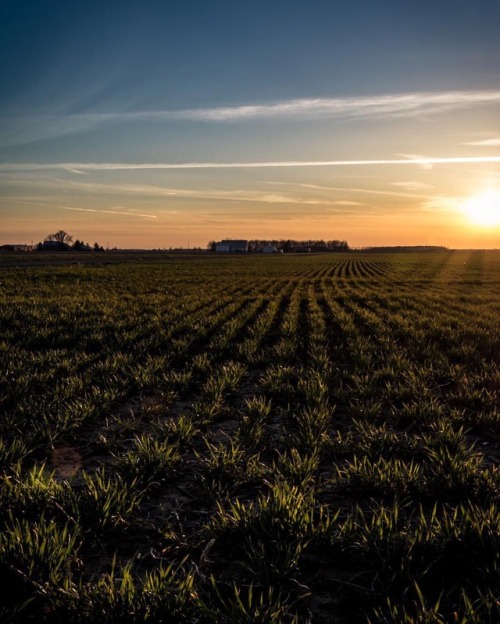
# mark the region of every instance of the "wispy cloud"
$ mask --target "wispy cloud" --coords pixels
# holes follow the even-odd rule
[[[500,138],[490,138],[492,139],[481,140],[463,143],[463,145],[475,146],[486,147],[499,147],[500,145]]]
[[[231,190],[217,189],[194,189],[170,188],[148,185],[118,184],[109,184],[76,180],[53,179],[47,180],[19,180],[13,181],[5,180],[4,184],[50,190],[50,191],[77,192],[102,195],[104,194],[142,197],[167,198],[171,197],[178,204],[180,200],[185,199],[240,202],[249,202],[269,204],[292,204],[318,206],[327,206],[332,205],[332,201],[295,193],[279,193],[247,189],[235,189]],[[113,214],[118,214],[118,208],[113,208]],[[133,210],[128,209],[127,215]],[[162,214],[166,213],[162,209]]]
[[[409,116],[445,112],[450,110],[500,102],[500,91],[486,91],[475,91],[423,92],[369,96],[350,98],[313,98],[295,99],[264,104],[171,111],[130,114],[137,117],[159,119],[164,118],[222,122],[227,121],[239,121],[249,119],[306,119],[340,117],[366,117]]]
[[[360,206],[364,205],[362,203],[348,200],[339,200],[332,202],[336,205],[349,206]]]
[[[101,214],[102,213],[114,215],[119,216],[124,216],[145,218],[150,219],[158,219],[158,216],[154,215],[144,214],[133,212],[113,210],[82,208],[66,206],[59,206],[59,208],[66,210],[73,211],[86,212],[97,213]]]
[[[371,204],[348,200],[338,200],[333,202],[334,206],[339,206],[342,208],[338,211],[346,214],[350,213],[348,209],[352,209],[350,214],[360,214],[360,207],[363,209],[361,213],[362,215],[371,214],[375,214],[386,213],[387,211],[379,206]],[[369,211],[366,210],[368,207]]]
[[[220,123],[271,120],[359,119],[359,118],[424,117],[450,111],[500,103],[500,90],[477,90],[471,91],[418,92],[396,94],[387,94],[340,98],[298,98],[271,102],[215,107],[172,110],[149,110],[143,111],[34,116],[26,117],[5,117],[2,121],[2,144],[7,145],[21,144],[84,131],[109,124],[127,124],[139,122],[166,123],[178,121]]]
[[[339,192],[374,195],[391,196],[403,198],[420,199],[429,199],[433,196],[411,193],[407,193],[363,188],[351,187],[344,187],[328,186],[304,183],[272,182],[267,182],[268,184],[279,185],[294,187],[308,188],[313,189],[331,192]]]
[[[4,163],[0,164],[0,172],[6,172],[58,170],[85,172],[94,171],[148,170],[189,169],[213,169],[303,167],[354,166],[403,165],[417,165],[422,166],[456,164],[469,164],[500,163],[500,156],[437,157],[425,157],[409,155],[407,158],[383,159],[336,160],[314,161],[274,161],[252,162],[198,162],[176,163]]]
[[[416,181],[403,181],[399,182],[392,182],[390,185],[400,187],[406,190],[411,191],[422,191],[431,190],[435,187],[432,185]]]
[[[177,200],[185,198],[190,199],[245,202],[253,202],[271,204],[331,205],[331,201],[301,196],[296,194],[272,193],[253,190],[237,189],[233,190],[209,189],[194,189],[168,188],[156,186],[144,185],[139,186],[126,184],[119,185],[77,181],[57,180],[63,187],[93,193],[101,193],[105,192],[129,195],[160,197],[166,197],[170,196]]]
[[[81,175],[88,175],[88,172],[81,171],[77,169],[72,168],[68,168],[67,171],[73,173]]]

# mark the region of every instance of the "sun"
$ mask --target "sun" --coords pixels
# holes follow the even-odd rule
[[[500,225],[500,192],[494,191],[487,191],[472,197],[465,202],[462,208],[464,213],[471,223],[479,226],[492,227]]]

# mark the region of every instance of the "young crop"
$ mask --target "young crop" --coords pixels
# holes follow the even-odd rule
[[[313,453],[317,451],[326,443],[327,435],[327,429],[331,419],[333,410],[326,406],[322,407],[315,407],[314,404],[310,407],[306,407],[296,413],[291,413],[291,420],[296,430],[295,434],[292,438],[292,443],[305,452]]]
[[[135,438],[133,447],[127,453],[116,458],[114,465],[119,474],[130,481],[146,485],[155,481],[158,482],[171,478],[176,465],[180,462],[180,455],[177,445],[172,445],[169,441],[162,442],[149,435],[142,435]]]
[[[362,252],[256,255],[99,254],[80,265],[70,264],[62,256],[16,257],[19,267],[0,266],[0,573],[10,581],[0,599],[0,621],[198,622],[204,624],[243,622],[437,622],[460,624],[498,622],[500,452],[498,334],[500,255],[496,252],[376,254]],[[77,448],[84,468],[66,481],[54,456],[59,444]]]
[[[226,497],[240,485],[258,476],[261,472],[258,455],[247,455],[242,447],[230,440],[228,444],[220,443],[216,445],[206,441],[206,454],[196,453],[201,465],[201,483],[204,493],[211,498]]]
[[[245,401],[245,407],[238,426],[236,436],[239,441],[250,449],[257,449],[262,441],[264,434],[266,421],[268,420],[271,410],[271,402],[262,397],[254,397]]]
[[[81,540],[78,528],[71,524],[60,526],[53,520],[49,520],[42,514],[36,522],[16,518],[11,515],[0,535],[0,566],[3,570],[4,582],[6,587],[19,592],[20,601],[35,595],[44,593],[55,594],[62,589],[69,591],[72,586],[72,572],[80,564],[77,555]]]
[[[84,488],[78,493],[77,504],[77,510],[79,521],[83,527],[98,534],[116,530],[121,526],[125,526],[131,515],[137,508],[140,502],[142,494],[138,489],[135,481],[128,482],[118,475],[107,475],[103,469],[93,474],[83,473]]]
[[[252,583],[247,587],[240,587],[233,585],[230,589],[225,591],[224,596],[213,578],[212,580],[213,590],[217,596],[219,605],[209,611],[212,621],[230,624],[237,622],[241,624],[267,624],[271,622],[275,624],[299,624],[298,615],[292,615],[286,595],[270,586],[266,591],[259,589]]]
[[[5,439],[0,436],[0,471],[2,471],[13,464],[20,462],[30,453],[30,448],[24,441],[18,438],[12,439]]]
[[[295,398],[297,385],[298,381],[297,376],[297,371],[291,366],[271,365],[261,379],[261,386],[270,399],[274,402],[281,405],[286,404]]]
[[[311,408],[315,408],[319,410],[328,408],[329,402],[329,393],[328,382],[324,370],[318,371],[313,369],[311,371],[301,375],[298,384],[298,390],[305,405]]]
[[[0,485],[0,518],[6,518],[10,513],[15,517],[36,521],[42,513],[47,517],[59,518],[65,521],[72,518],[76,501],[75,494],[68,482],[56,480],[53,473],[43,464],[24,471],[20,465],[11,467],[11,473],[4,478]]]
[[[273,469],[278,478],[304,490],[308,487],[313,486],[316,474],[318,470],[320,458],[317,449],[311,452],[301,454],[297,448],[291,448],[290,453],[279,454],[278,459],[273,465]]]
[[[191,418],[185,414],[181,414],[180,416],[168,419],[167,421],[160,421],[154,424],[154,429],[158,432],[158,436],[175,447],[179,448],[184,447],[196,436],[199,430]]]
[[[410,495],[418,495],[424,486],[424,478],[421,466],[411,461],[403,461],[399,459],[388,459],[380,458],[374,462],[366,457],[359,459],[356,455],[353,460],[342,467],[334,466],[335,473],[332,484],[334,488],[350,494],[356,498],[379,498],[383,499],[396,496],[403,497]]]
[[[195,614],[200,611],[201,603],[196,592],[193,572],[186,571],[180,566],[176,569],[172,564],[166,565],[162,564],[154,570],[146,573],[144,579],[139,579],[135,576],[131,560],[119,566],[114,558],[110,572],[103,575],[94,584],[87,584],[80,588],[79,597],[70,605],[69,614],[73,622],[93,622],[98,621],[111,624],[122,622],[142,622],[146,621],[169,622],[190,622]]]
[[[269,493],[260,496],[256,502],[244,505],[237,500],[229,506],[229,511],[224,510],[222,503],[218,503],[218,515],[213,524],[216,533],[238,534],[249,539],[253,539],[266,536],[270,540],[284,545],[298,540],[305,544],[314,535],[317,524],[326,514],[326,510],[320,506],[316,509],[314,497],[310,491],[303,492],[299,487],[280,481],[271,486]]]

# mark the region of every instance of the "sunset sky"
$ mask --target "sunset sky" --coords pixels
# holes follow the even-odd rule
[[[500,247],[500,2],[496,0],[423,0],[419,2],[351,0],[84,0],[0,0],[0,243],[36,243],[60,228],[87,242],[129,248],[205,247],[209,240],[227,238],[306,238],[346,239],[352,246],[409,244],[457,247]]]

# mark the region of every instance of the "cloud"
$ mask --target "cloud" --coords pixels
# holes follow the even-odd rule
[[[413,117],[434,115],[455,110],[500,103],[500,91],[492,90],[471,91],[417,92],[409,93],[375,95],[341,98],[301,98],[256,104],[175,110],[157,110],[87,114],[3,117],[3,145],[18,145],[84,131],[108,124],[127,124],[139,122],[166,123],[182,121],[212,123],[221,123],[266,120],[286,121],[292,120],[339,119],[375,119],[395,117]]]
[[[499,147],[500,145],[500,138],[493,138],[491,139],[481,140],[463,143],[463,145],[475,146],[490,147]]]
[[[363,203],[347,200],[339,200],[332,202],[336,205],[349,206],[361,206],[365,204],[361,204]]]
[[[344,117],[349,118],[370,117],[411,116],[425,114],[434,114],[456,109],[489,104],[500,103],[500,91],[450,91],[448,92],[433,92],[394,94],[346,98],[313,98],[295,99],[266,104],[171,111],[131,114],[138,118],[161,119],[181,119],[195,121],[210,121],[214,122],[239,121],[254,119],[307,119]]]
[[[340,209],[335,210],[340,213],[349,214],[361,214],[365,215],[370,214],[375,214],[386,213],[386,210],[378,206],[372,204],[364,203],[348,200],[338,200],[333,202],[333,205],[343,207]],[[362,213],[355,209],[359,209],[361,206],[363,209]],[[349,211],[349,208],[354,209]]]
[[[290,186],[297,186],[307,188],[330,191],[376,195],[392,196],[397,197],[423,199],[428,199],[429,197],[425,195],[410,193],[405,193],[388,191],[384,191],[371,189],[351,187],[336,187],[302,183],[298,184],[296,183],[274,182],[271,184],[280,184]]]
[[[416,181],[402,181],[400,182],[392,182],[391,185],[401,187],[407,190],[412,191],[418,191],[433,190],[434,186],[424,183]]]
[[[431,160],[427,159],[423,156],[419,154],[400,154],[400,155],[420,165],[422,169],[427,170],[431,170],[434,164]]]
[[[5,181],[4,184],[10,184],[21,185],[25,188],[29,186],[60,191],[78,191],[93,194],[110,194],[115,195],[119,194],[139,196],[147,196],[160,198],[171,197],[176,200],[189,199],[263,203],[268,204],[289,204],[327,206],[332,205],[332,202],[321,199],[299,196],[295,193],[282,194],[251,190],[191,189],[169,188],[147,185],[119,184],[110,184],[59,179],[37,180],[25,180]],[[133,209],[128,209],[127,215]],[[115,207],[114,212],[118,209],[121,207]]]
[[[158,219],[158,216],[154,215],[142,214],[134,212],[130,212],[114,210],[95,209],[85,208],[72,207],[68,206],[59,206],[59,208],[66,210],[83,212],[102,213],[114,215],[119,216],[124,216],[137,217],[151,219]]]
[[[74,169],[68,168],[67,171],[73,173],[81,175],[88,175],[88,173],[83,171],[77,170],[79,169]]]
[[[19,172],[53,170],[71,171],[76,170],[80,173],[94,171],[150,170],[191,169],[221,169],[244,168],[268,168],[348,166],[408,165],[414,165],[426,167],[443,164],[467,164],[500,163],[500,156],[437,157],[426,157],[418,155],[407,154],[405,158],[388,159],[303,161],[273,161],[251,162],[197,162],[175,163],[0,163],[0,172]]]

